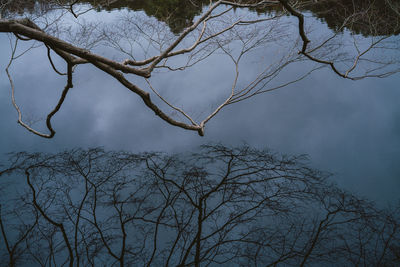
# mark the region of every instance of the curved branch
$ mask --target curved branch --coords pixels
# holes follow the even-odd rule
[[[51,138],[55,135],[55,131],[52,126],[51,121],[52,117],[59,111],[64,101],[69,90],[73,87],[72,80],[72,70],[73,64],[67,61],[67,83],[63,90],[60,98],[56,106],[47,116],[46,121],[46,125],[50,133],[46,134],[40,132],[34,129],[27,124],[22,120],[22,113],[19,107],[16,102],[15,97],[15,86],[12,79],[10,74],[9,69],[14,59],[15,52],[17,47],[17,42],[16,40],[9,63],[6,68],[6,72],[10,83],[12,96],[12,103],[18,114],[18,123],[26,129],[31,132],[41,137],[47,138]]]
[[[288,0],[278,0],[281,4],[291,15],[295,16],[298,20],[298,31],[303,43],[302,48],[298,53],[303,55],[307,58],[315,62],[322,64],[327,65],[340,77],[352,80],[357,80],[362,79],[368,77],[385,77],[397,72],[398,71],[393,71],[381,74],[372,75],[368,74],[362,76],[354,77],[350,77],[349,74],[351,72],[355,69],[361,57],[367,53],[377,44],[388,37],[388,36],[382,38],[375,42],[373,42],[369,48],[362,52],[359,51],[358,55],[354,61],[351,67],[347,71],[343,73],[336,67],[334,62],[317,58],[309,54],[316,49],[312,49],[311,51],[307,51],[308,44],[311,42],[308,38],[305,32],[304,19],[304,15],[293,8],[293,6],[289,4]]]
[[[50,47],[46,46],[47,50],[47,55],[50,63],[53,69],[57,74],[62,75],[68,75],[65,73],[61,73],[60,70],[59,72],[55,66],[53,61],[51,57],[51,51]]]
[[[121,63],[108,59],[96,54],[94,54],[89,51],[75,46],[62,40],[55,37],[47,34],[41,30],[38,26],[28,19],[23,19],[21,20],[0,20],[0,32],[9,32],[18,34],[41,42],[49,46],[54,50],[60,50],[69,53],[87,61],[91,62],[95,61],[100,62],[125,73],[130,73],[144,77],[149,78],[151,73],[147,70],[138,69],[130,67]]]

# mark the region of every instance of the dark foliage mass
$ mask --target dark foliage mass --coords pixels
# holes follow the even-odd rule
[[[373,36],[399,34],[400,18],[398,12],[399,6],[396,1],[388,0],[377,1],[369,0],[321,0],[315,1],[305,0],[301,0],[297,2],[301,11],[310,11],[316,16],[326,22],[331,29],[340,31],[345,27],[355,33],[367,36]],[[210,0],[137,0],[133,1],[129,0],[107,0],[103,1],[95,0],[78,0],[71,3],[80,3],[89,4],[95,7],[99,10],[110,10],[126,8],[133,10],[141,10],[145,11],[147,15],[156,17],[158,20],[166,22],[172,31],[177,34],[193,23],[194,17],[200,15],[204,7],[210,4]],[[0,0],[0,4],[6,5],[1,12],[3,16],[12,13],[35,12],[53,9],[62,4],[67,5],[72,1],[64,0]],[[249,8],[261,14],[272,12],[283,12],[282,7],[274,5],[266,5],[262,7]],[[261,1],[251,0],[238,1],[247,4],[253,4]]]
[[[399,216],[396,209],[380,210],[372,203],[345,192],[329,182],[328,175],[308,167],[306,157],[278,155],[267,150],[257,150],[246,146],[231,148],[220,145],[206,145],[191,153],[182,154],[107,152],[101,149],[73,150],[55,154],[33,153],[13,153],[0,173],[1,193],[0,219],[1,233],[0,254],[1,262],[14,266],[203,266],[400,266],[400,245]]]

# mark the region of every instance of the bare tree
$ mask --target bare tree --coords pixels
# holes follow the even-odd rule
[[[397,50],[399,42],[390,34],[381,35],[376,23],[377,6],[372,1],[353,11],[345,14],[341,24],[332,32],[314,35],[312,25],[308,25],[301,10],[314,5],[307,1],[294,2],[285,0],[259,1],[210,1],[207,6],[203,6],[204,1],[191,1],[185,4],[201,7],[201,14],[192,21],[185,21],[186,28],[179,32],[172,33],[160,22],[137,13],[129,13],[121,16],[114,24],[106,26],[93,23],[86,23],[80,19],[98,6],[112,6],[115,1],[105,0],[88,5],[86,1],[42,1],[51,12],[35,12],[28,18],[21,18],[10,15],[0,21],[0,32],[11,33],[15,36],[10,61],[6,69],[12,89],[12,101],[18,113],[18,122],[31,132],[45,138],[52,138],[55,133],[50,120],[60,109],[73,85],[73,73],[79,65],[90,64],[117,80],[120,84],[141,98],[144,104],[163,120],[172,125],[197,132],[202,136],[207,123],[226,106],[269,91],[278,89],[296,82],[304,78],[313,71],[325,66],[341,77],[354,80],[370,77],[385,77],[399,71]],[[46,123],[49,133],[40,132],[22,119],[22,113],[15,98],[15,87],[9,70],[10,66],[21,54],[17,52],[18,41],[31,42],[42,44],[46,47],[49,61],[55,72],[66,77],[66,84],[54,109],[47,115]],[[200,118],[194,118],[190,108],[185,108],[171,100],[154,85],[151,78],[161,71],[185,71],[200,62],[204,62],[217,53],[224,54],[233,67],[232,82],[230,88],[216,88],[221,91],[219,102],[211,101],[213,108]],[[241,82],[241,62],[255,50],[268,46],[277,48],[276,56],[259,67],[259,71],[249,82]],[[308,59],[316,64],[295,77],[287,78],[284,71],[288,66]],[[355,34],[345,37],[343,29],[355,29],[355,25],[360,22],[371,31],[369,38]],[[399,7],[391,1],[385,1],[385,9],[398,19]],[[65,70],[61,72],[54,62],[52,53],[56,53],[65,63]],[[238,12],[245,8],[265,12],[263,16],[250,12]],[[286,18],[285,13],[297,19],[297,25]],[[393,24],[389,24],[396,34],[399,27]],[[292,28],[297,27],[298,34],[293,37]],[[113,48],[112,50],[99,50],[99,46]],[[330,1],[324,0],[317,3],[319,7]],[[168,23],[168,16],[164,14],[161,18]],[[129,76],[142,81],[133,83]],[[200,85],[194,90],[201,91]],[[11,5],[6,0],[3,5]]]
[[[176,266],[278,266],[307,266],[336,265],[395,266],[400,263],[398,244],[400,240],[398,210],[380,210],[372,203],[349,194],[330,183],[327,174],[307,167],[305,156],[286,156],[247,147],[230,148],[220,145],[207,145],[193,153],[179,154],[107,152],[100,149],[66,151],[58,154],[42,154],[16,153],[11,155],[9,167],[2,172],[1,188],[7,192],[16,192],[14,199],[2,194],[0,223],[2,239],[0,258],[11,266],[27,265],[32,266],[64,265],[75,266],[151,266],[155,265]]]

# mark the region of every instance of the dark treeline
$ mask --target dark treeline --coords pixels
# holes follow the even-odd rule
[[[326,22],[331,29],[339,32],[345,28],[357,34],[361,34],[365,36],[377,36],[398,34],[400,30],[400,6],[398,2],[390,0],[379,1],[367,0],[320,0],[316,1],[302,0],[298,2],[297,8],[302,11],[310,11],[315,16]],[[141,10],[145,11],[147,15],[156,17],[159,20],[167,23],[173,33],[180,33],[186,26],[190,25],[196,15],[200,14],[205,6],[209,4],[209,0],[193,0],[189,1],[183,0],[118,0],[114,1],[110,0],[87,0],[85,1],[76,1],[79,3],[90,4],[98,10],[111,10],[124,8],[128,8],[132,10]],[[3,6],[2,15],[6,17],[6,14],[41,11],[51,8],[60,3],[66,6],[75,1],[29,0],[0,0]],[[259,13],[281,12],[282,8],[279,4],[275,5],[268,4],[263,8],[257,8],[255,11]],[[254,0],[242,1],[245,3],[252,2],[259,2]]]

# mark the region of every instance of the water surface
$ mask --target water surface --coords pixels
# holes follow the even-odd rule
[[[205,137],[166,124],[145,107],[139,98],[131,93],[109,77],[88,65],[78,67],[75,73],[74,86],[61,110],[52,120],[57,133],[51,141],[33,135],[16,124],[16,113],[11,104],[8,79],[4,71],[0,75],[0,119],[2,123],[0,130],[0,152],[21,151],[59,151],[67,148],[100,146],[114,150],[145,151],[149,150],[174,151],[192,151],[199,145],[210,142],[220,142],[230,145],[246,143],[255,147],[268,147],[280,153],[299,154],[309,154],[311,166],[334,173],[333,179],[344,187],[381,203],[393,203],[397,201],[400,190],[400,110],[400,75],[396,74],[382,79],[372,78],[356,81],[346,80],[336,75],[328,68],[313,73],[305,79],[292,85],[227,107],[207,125]],[[194,117],[201,118],[204,107],[210,109],[210,98],[219,99],[229,87],[232,77],[232,65],[226,57],[215,55],[183,75],[178,72],[153,75],[152,82],[173,101],[184,106],[199,105],[199,109],[193,108]],[[52,108],[65,83],[65,78],[55,75],[48,63],[45,49],[40,47],[14,62],[11,70],[16,84],[17,98],[25,113],[33,114],[30,119],[34,121],[45,116],[45,111]],[[180,16],[168,21],[161,11],[174,7],[166,5],[156,9],[157,1],[138,1],[135,7],[128,1],[120,1],[108,11],[93,10],[83,17],[89,21],[113,21],[119,16],[133,13],[124,7],[129,7],[142,17],[165,22],[164,27],[172,36],[177,34],[206,8],[204,1],[196,1],[198,6],[180,5],[178,10],[174,9]],[[335,14],[318,11],[318,7],[308,8],[306,23],[314,28],[313,37],[319,34],[332,32],[341,23],[339,8]],[[243,84],[257,71],[260,63],[270,60],[274,55],[276,47],[257,49],[241,66]],[[345,41],[352,37],[365,38],[390,34],[381,31],[369,32],[360,23],[342,30],[342,36]],[[9,38],[3,33],[0,37],[0,68],[5,69],[9,58]],[[289,79],[313,64],[303,61],[286,70],[284,77]],[[291,31],[296,34],[296,19],[286,17],[282,22],[292,24]],[[271,11],[239,10],[260,16]],[[380,27],[395,35],[399,32],[387,27]],[[33,125],[44,130],[42,120]],[[95,48],[102,53],[111,53],[103,48]],[[193,92],[198,92],[202,92],[193,99]],[[144,85],[143,81],[137,80],[138,84]],[[374,16],[383,15],[375,12]],[[319,7],[323,11],[327,7]]]

